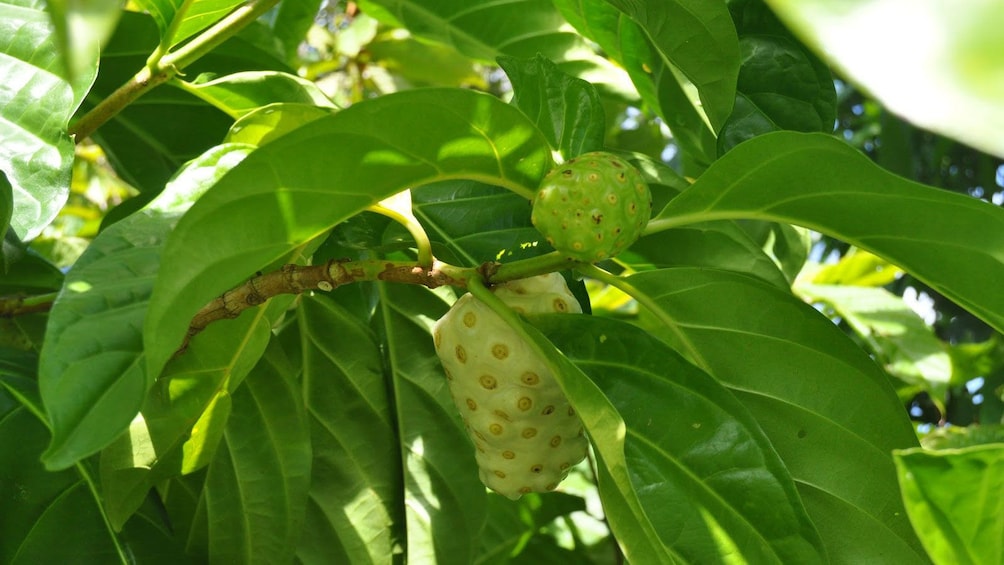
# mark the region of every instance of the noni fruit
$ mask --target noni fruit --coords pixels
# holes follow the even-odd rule
[[[547,174],[534,198],[531,220],[552,247],[567,256],[580,261],[593,262],[614,256],[635,242],[645,227],[651,215],[651,197],[649,187],[637,169],[620,157],[606,152],[591,152],[570,160]]]
[[[475,447],[480,479],[486,486],[514,500],[526,493],[551,491],[567,476],[569,469],[585,457],[588,443],[581,422],[545,362],[500,316],[471,294],[466,294],[435,325],[433,331],[435,348],[444,368],[451,394]],[[581,308],[560,275],[553,273],[498,285],[493,291],[506,304],[521,313],[581,312]]]

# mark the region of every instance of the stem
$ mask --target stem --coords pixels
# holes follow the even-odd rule
[[[628,281],[591,264],[580,264],[575,267],[578,271],[585,275],[605,283],[618,289],[634,298],[638,303],[646,308],[661,322],[667,327],[684,347],[688,356],[693,363],[709,374],[713,374],[710,366],[687,336],[680,328],[676,321],[671,317],[649,296],[636,288]]]
[[[54,301],[59,296],[57,292],[31,296],[16,296],[0,297],[0,318],[9,318],[30,313],[43,312],[50,310]]]
[[[125,107],[153,88],[169,80],[179,74],[181,70],[208,53],[273,7],[279,0],[250,0],[204,31],[174,52],[159,56],[163,50],[159,47],[145,67],[139,71],[128,81],[84,115],[70,127],[69,134],[79,141],[89,136],[102,125],[117,114]]]
[[[577,262],[557,252],[552,252],[539,256],[515,261],[497,266],[490,274],[488,280],[493,283],[505,282],[562,270],[576,266]]]
[[[425,230],[415,217],[407,214],[404,214],[393,209],[378,204],[368,208],[372,211],[380,214],[392,219],[405,227],[415,240],[417,249],[417,257],[419,265],[426,268],[431,268],[434,261],[431,242]]]

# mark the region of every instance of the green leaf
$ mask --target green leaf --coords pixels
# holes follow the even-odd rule
[[[59,56],[66,64],[66,78],[72,82],[77,82],[81,79],[88,80],[92,79],[96,70],[101,48],[113,32],[122,11],[122,5],[116,0],[50,0],[47,4],[54,28],[53,36],[59,47]]]
[[[653,317],[652,331],[704,367],[735,394],[752,413],[793,476],[832,560],[843,561],[855,555],[896,555],[900,564],[919,560],[919,548],[896,495],[895,476],[890,450],[917,444],[913,429],[885,374],[844,333],[820,313],[786,291],[744,275],[698,268],[676,268],[634,274],[626,279],[632,293]],[[869,544],[846,543],[858,528],[868,533]]]
[[[295,60],[300,45],[304,40],[308,31],[315,20],[322,0],[282,0],[275,9],[275,17],[271,25],[274,35],[282,44],[288,61]]]
[[[493,97],[464,90],[431,89],[402,92],[362,102],[334,115],[318,119],[260,148],[209,191],[179,223],[167,244],[144,333],[150,374],[157,374],[180,342],[192,315],[215,295],[309,241],[319,237],[335,225],[403,189],[450,178],[467,178],[488,182],[529,194],[553,163],[546,141],[522,113]]]
[[[244,3],[243,0],[137,0],[137,4],[145,11],[151,15],[156,22],[160,33],[160,43],[166,50],[178,44],[213,24],[224,17],[235,8]]]
[[[1004,61],[1004,39],[999,32],[1000,22],[1004,20],[1004,4],[990,0],[969,3],[961,11],[956,4],[927,0],[911,3],[908,10],[894,0],[857,0],[845,2],[822,0],[766,0],[781,18],[808,44],[812,46],[845,76],[863,87],[892,112],[923,128],[942,133],[982,150],[1004,157],[1004,141],[999,134],[1004,128],[1004,110],[998,102],[1004,97],[1004,83],[1000,79]],[[897,25],[889,25],[892,17]]]
[[[638,24],[648,37],[664,62],[674,67],[696,87],[702,107],[714,131],[719,131],[731,112],[734,104],[740,57],[737,33],[726,5],[721,2],[704,2],[700,0],[672,0],[664,2],[639,3],[626,0],[607,0]],[[670,121],[671,108],[663,107],[663,112]]]
[[[379,300],[373,321],[386,355],[387,369],[392,380],[400,463],[403,474],[404,517],[407,528],[407,558],[408,562],[470,564],[478,546],[479,535],[486,518],[486,490],[478,478],[473,446],[467,437],[448,389],[446,379],[434,350],[430,326],[447,311],[447,304],[423,286],[378,283]]]
[[[332,113],[328,110],[313,105],[277,103],[260,107],[245,114],[232,125],[224,141],[228,143],[245,143],[256,146],[261,146],[309,122]]]
[[[91,137],[104,150],[119,176],[143,193],[140,198],[152,199],[182,165],[220,142],[233,121],[226,114],[176,87],[168,84],[152,90],[125,108],[100,127]],[[115,33],[103,51],[100,71],[90,95],[82,106],[78,116],[112,93],[143,67],[150,52],[155,49],[157,32],[152,19],[146,15],[128,11],[123,14]],[[273,71],[290,71],[284,64],[240,37],[234,37],[185,69],[186,75],[195,76],[204,73],[222,75],[252,70]]]
[[[921,185],[896,176],[875,166],[867,157],[842,142],[826,135],[777,132],[760,136],[738,146],[713,164],[687,192],[673,200],[648,227],[651,231],[713,219],[730,218],[752,218],[796,224],[831,235],[890,260],[999,330],[1004,330],[1004,294],[994,291],[997,281],[1004,279],[1004,260],[998,251],[1004,247],[1004,211],[986,202]]]
[[[525,560],[528,556],[525,551],[528,542],[553,520],[580,511],[585,511],[585,500],[580,497],[560,492],[552,492],[543,496],[535,493],[530,493],[513,502],[501,496],[488,496],[488,518],[479,538],[479,548],[476,559],[472,562],[477,565],[500,564],[509,563],[512,557],[517,555]]]
[[[297,547],[297,558],[304,563],[380,563],[395,552],[395,546],[404,534],[400,459],[397,451],[398,441],[393,422],[393,406],[384,377],[380,349],[372,332],[333,300],[323,297],[303,297],[297,311],[299,347],[303,355],[303,393],[309,420],[313,457],[311,482],[303,535]]]
[[[269,343],[272,325],[289,305],[290,297],[276,297],[265,306],[249,309],[236,319],[216,321],[194,338],[184,354],[172,360],[144,400],[141,416],[133,419],[127,430],[101,452],[101,480],[109,519],[117,527],[126,522],[141,504],[150,490],[167,479],[194,472],[210,463],[223,436],[232,406],[232,394],[255,365]]]
[[[57,42],[53,41],[53,28],[43,3],[34,1],[2,0],[0,4],[0,21],[4,21],[4,31],[0,37],[0,76],[4,77],[4,87],[0,93],[0,172],[5,174],[13,192],[13,214],[10,224],[22,240],[32,240],[50,223],[65,202],[68,194],[75,145],[66,132],[67,122],[93,80],[96,66],[92,66],[72,85],[65,78],[65,69]]]
[[[589,83],[561,72],[556,65],[541,55],[529,60],[523,60],[510,57],[501,57],[497,60],[512,82],[514,94],[511,103],[532,119],[548,140],[552,147],[559,151],[566,160],[587,152],[602,149],[606,123],[600,98],[594,87]]]
[[[10,255],[8,240],[12,236],[15,241],[17,241],[16,234],[9,233],[10,224],[13,214],[13,209],[14,205],[12,188],[6,174],[0,169],[0,234],[4,235],[0,248],[0,270],[6,277],[10,265],[13,261]]]
[[[830,71],[796,41],[784,36],[761,34],[744,34],[740,39],[740,53],[742,62],[737,83],[737,96],[734,109],[720,131],[718,141],[719,154],[723,154],[743,141],[769,131],[786,130],[827,133],[832,131],[836,114],[836,95]]]
[[[550,2],[531,0],[518,0],[510,2],[497,2],[493,0],[453,0],[449,2],[429,2],[421,0],[364,0],[359,3],[364,12],[388,24],[403,27],[416,36],[448,45],[467,56],[491,64],[501,55],[528,58],[541,54],[566,72],[614,92],[622,91],[627,78],[622,71],[594,52],[579,35],[568,29],[561,15]]]
[[[395,83],[405,82],[400,89],[410,86],[416,87],[429,86],[464,86],[488,91],[489,86],[481,65],[449,45],[430,42],[411,35],[405,35],[391,30],[368,39],[364,44],[354,46],[357,52],[364,47],[366,53],[372,57],[372,64],[376,64],[392,74]],[[340,54],[347,52],[344,44],[345,32],[338,34],[338,45]],[[352,29],[364,20],[357,15],[348,29]],[[372,19],[374,35],[378,23]]]
[[[1004,444],[989,445],[933,452],[917,449],[897,451],[894,455],[898,469],[901,489],[909,516],[932,560],[939,564],[995,564],[1004,559],[1004,510],[1000,493],[1004,487]]]
[[[302,104],[321,107],[334,108],[333,104],[314,83],[287,73],[272,71],[251,71],[231,74],[212,80],[202,82],[200,77],[191,83],[179,80],[174,84],[237,119],[256,109],[275,103]]]
[[[889,373],[907,383],[918,386],[927,391],[937,401],[944,401],[952,373],[952,361],[944,343],[938,339],[920,316],[905,303],[902,298],[882,288],[877,288],[831,285],[798,284],[795,289],[797,293],[815,302],[825,303],[861,337]]]
[[[210,465],[202,495],[208,516],[209,536],[209,558],[211,562],[249,562],[278,563],[291,561],[301,536],[310,482],[311,457],[310,440],[305,409],[292,369],[279,346],[273,343],[233,396],[233,406],[222,442]]]
[[[50,469],[62,469],[106,446],[127,427],[137,413],[154,378],[146,371],[141,332],[146,306],[160,262],[162,243],[180,215],[201,192],[248,153],[248,146],[219,146],[184,169],[159,199],[144,210],[111,226],[99,235],[75,264],[52,308],[39,368],[40,388],[54,436],[43,458]]]
[[[684,361],[667,346],[637,327],[603,318],[558,315],[535,321],[546,336],[602,390],[624,418],[627,432],[622,445],[631,483],[620,487],[633,489],[663,544],[684,562],[710,562],[729,549],[735,557],[747,562],[810,563],[824,560],[820,540],[801,504],[792,479],[750,413],[717,381]],[[607,517],[616,533],[620,515],[609,511]]]

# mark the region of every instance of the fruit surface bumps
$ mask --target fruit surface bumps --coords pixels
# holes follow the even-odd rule
[[[446,372],[450,391],[475,447],[480,479],[486,486],[514,500],[526,493],[551,491],[566,477],[569,469],[585,457],[587,445],[581,422],[544,361],[489,306],[467,293],[434,325],[433,334],[437,353]],[[500,285],[492,290],[506,304],[521,313],[581,312],[581,308],[560,275],[553,273]]]
[[[594,152],[584,154],[554,169],[545,176],[534,199],[531,220],[552,247],[563,254],[579,261],[594,262],[614,256],[635,242],[644,229],[651,215],[651,197],[648,185],[637,170],[625,160],[606,152]]]

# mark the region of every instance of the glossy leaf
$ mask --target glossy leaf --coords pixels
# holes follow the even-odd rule
[[[650,330],[701,365],[736,394],[764,430],[796,482],[832,560],[841,561],[857,555],[895,555],[901,563],[918,561],[919,548],[896,495],[895,474],[889,451],[917,444],[913,430],[885,374],[836,326],[810,306],[785,291],[741,274],[694,268],[677,268],[639,273],[626,279],[651,319]],[[869,544],[847,543],[861,524],[867,524]],[[835,514],[825,515],[833,507]]]
[[[318,13],[321,0],[283,0],[275,9],[275,18],[271,25],[275,37],[280,41],[287,56],[287,61],[294,60],[301,43],[305,38]]]
[[[737,84],[737,98],[732,112],[719,134],[718,145],[720,155],[741,142],[761,134],[778,130],[827,133],[832,131],[836,114],[836,96],[831,75],[828,69],[794,40],[784,36],[761,34],[751,34],[740,37],[741,66]]]
[[[1004,211],[986,202],[914,183],[881,170],[859,152],[840,141],[825,135],[778,132],[757,137],[733,149],[705,172],[689,190],[671,202],[648,227],[650,231],[712,219],[729,218],[751,218],[798,224],[833,236],[885,258],[920,279],[999,330],[1004,330],[1004,295],[994,291],[996,282],[1004,278]]]
[[[53,438],[44,456],[47,468],[62,469],[104,447],[126,428],[137,413],[153,380],[146,369],[140,330],[146,311],[145,307],[159,269],[162,243],[180,215],[212,182],[248,154],[248,146],[222,146],[190,164],[152,206],[102,231],[75,264],[51,312],[39,368],[40,389],[53,430]]]
[[[290,562],[301,536],[310,482],[311,454],[309,432],[304,404],[291,367],[279,346],[274,343],[232,396],[233,406],[222,441],[210,465],[202,495],[208,516],[210,561],[229,562],[259,561],[266,563]]]
[[[160,42],[166,49],[178,44],[206,28],[225,16],[236,7],[242,4],[244,0],[137,0],[137,4],[152,16],[156,22],[160,33]]]
[[[796,286],[796,292],[812,301],[826,304],[861,337],[889,373],[905,382],[919,387],[929,392],[935,401],[943,401],[952,375],[952,362],[944,343],[937,338],[921,317],[906,304],[901,297],[881,288],[829,285],[801,284]]]
[[[546,140],[520,112],[492,97],[468,91],[431,89],[404,92],[367,101],[311,123],[260,148],[224,178],[187,213],[169,239],[145,329],[150,374],[156,374],[180,342],[191,316],[215,295],[370,206],[403,189],[449,178],[472,178],[529,193],[552,163]]]
[[[312,105],[283,103],[276,103],[267,105],[247,113],[235,121],[224,140],[228,143],[245,143],[257,146],[263,145],[309,122],[332,113],[329,110]]]
[[[1004,157],[1004,141],[998,133],[1004,128],[1004,110],[999,103],[1004,95],[1004,40],[998,30],[1004,19],[1004,5],[993,0],[972,1],[960,10],[956,4],[929,0],[910,2],[899,0],[855,0],[847,2],[833,2],[826,0],[766,0],[782,19],[798,34],[851,80],[859,84],[890,110],[918,126],[944,134],[985,151]]]
[[[277,297],[264,306],[246,312],[236,319],[215,322],[194,338],[185,353],[172,360],[144,400],[141,416],[133,419],[128,428],[101,453],[101,479],[107,512],[114,526],[124,524],[141,504],[149,491],[167,479],[194,472],[210,463],[223,436],[232,408],[232,394],[258,361],[270,340],[272,325],[288,306],[290,297]]]
[[[313,457],[311,482],[303,535],[297,548],[297,558],[304,563],[380,563],[395,552],[395,544],[405,535],[397,436],[393,421],[394,406],[386,385],[379,346],[372,332],[336,302],[326,297],[304,297],[297,310],[299,347],[303,356],[303,394],[308,414]]]
[[[469,564],[478,546],[478,537],[486,518],[486,491],[478,477],[473,447],[465,433],[447,387],[447,381],[435,353],[431,333],[431,325],[446,312],[447,306],[440,298],[423,287],[378,282],[379,301],[374,317],[375,327],[382,339],[394,397],[400,466],[403,472],[404,517],[407,530],[407,556],[409,562]]]
[[[100,50],[112,33],[121,13],[121,4],[116,0],[50,0],[47,4],[53,26],[53,38],[59,47],[59,57],[65,62],[66,78],[72,82],[77,82],[85,77],[93,78],[97,66]]]
[[[166,84],[152,90],[125,108],[100,127],[91,137],[102,147],[120,177],[144,193],[140,198],[150,199],[163,189],[165,184],[183,164],[219,143],[233,121],[223,112],[170,84]],[[89,98],[81,107],[81,113],[92,108],[97,101],[108,96],[145,66],[148,55],[156,48],[157,29],[148,15],[125,11],[102,56],[101,68]],[[184,70],[186,74],[193,77],[203,73],[222,75],[244,71],[288,71],[284,64],[238,36],[231,39]]]
[[[631,484],[662,542],[683,562],[712,562],[728,546],[737,557],[748,562],[809,563],[823,561],[822,545],[798,498],[791,478],[749,412],[713,378],[687,363],[666,346],[636,327],[600,318],[553,316],[541,321],[541,330],[603,391],[624,418],[627,430],[623,448]],[[607,517],[616,532],[619,515],[610,513]],[[643,397],[651,398],[652,402],[638,402]]]
[[[674,67],[696,87],[703,111],[707,116],[714,131],[719,131],[732,110],[739,67],[739,50],[737,34],[726,5],[720,2],[705,2],[698,0],[675,0],[653,3],[642,3],[625,0],[607,0],[637,23],[649,38],[661,58]],[[663,112],[670,114],[670,108],[662,107]]]
[[[506,57],[499,58],[499,63],[508,76],[513,88],[514,94],[511,103],[533,120],[552,146],[567,160],[587,152],[602,149],[605,131],[605,119],[600,98],[594,87],[587,82],[560,72],[555,64],[539,55],[529,60]]]
[[[627,79],[622,71],[594,53],[578,34],[563,27],[564,19],[551,3],[532,0],[520,0],[499,3],[492,0],[453,0],[449,2],[424,2],[420,0],[367,0],[359,2],[363,11],[385,23],[405,28],[415,36],[449,45],[464,55],[485,62],[494,62],[499,55],[530,58],[540,54],[554,62],[564,71],[615,92],[624,91],[623,84]]]
[[[1000,493],[1004,487],[1004,444],[989,445],[933,452],[920,449],[897,451],[895,455],[903,498],[910,518],[931,558],[936,564],[995,564],[1004,559],[1004,510],[1001,505]]]
[[[334,108],[333,104],[314,83],[290,74],[272,71],[255,71],[235,73],[206,81],[197,80],[192,83],[178,82],[184,89],[236,119],[241,117],[256,109],[275,103],[300,104],[322,107]]]
[[[0,147],[0,173],[5,174],[12,190],[13,214],[10,224],[21,240],[33,239],[50,223],[65,202],[68,194],[74,150],[72,141],[66,132],[67,122],[94,78],[96,53],[92,54],[91,67],[72,84],[65,79],[65,68],[58,45],[52,38],[53,28],[43,2],[3,0],[0,4],[0,74],[4,78],[4,88],[0,89],[0,137],[5,141]]]

